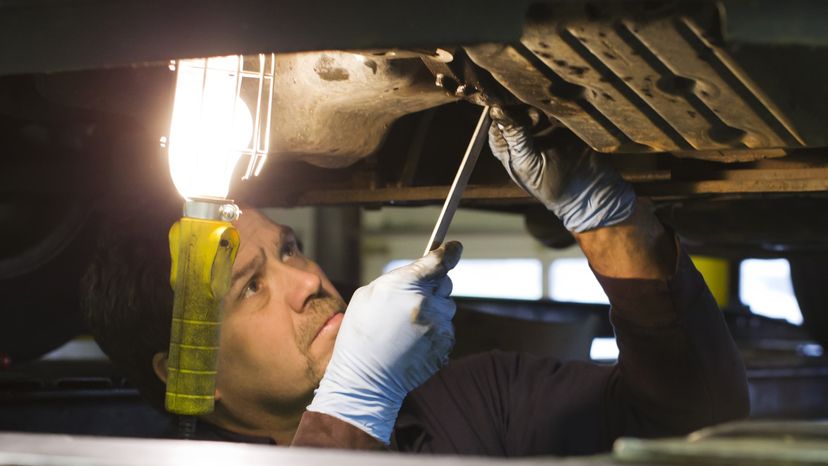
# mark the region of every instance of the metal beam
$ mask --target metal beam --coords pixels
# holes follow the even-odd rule
[[[776,159],[737,166],[675,160],[672,166],[654,169],[622,170],[621,175],[633,184],[638,195],[658,200],[663,199],[690,198],[704,195],[782,193],[803,193],[828,192],[828,165],[818,153],[781,159]],[[284,192],[271,192],[251,186],[245,198],[254,204],[276,206],[373,204],[377,205],[414,204],[433,204],[444,200],[449,190],[448,186],[386,187],[372,188],[368,186],[342,189],[327,189],[322,185],[313,185],[312,189]],[[468,185],[462,198],[464,204],[530,204],[535,202],[529,195],[516,185],[510,183],[501,185]]]
[[[97,68],[163,61],[171,59],[239,53],[281,52],[338,49],[411,48],[496,42],[513,42],[520,38],[527,1],[469,0],[424,0],[412,3],[377,0],[276,2],[269,0],[240,0],[151,2],[140,0],[12,0],[0,2],[0,75],[20,74]]]

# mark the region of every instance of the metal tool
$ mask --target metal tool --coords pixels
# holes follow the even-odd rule
[[[472,173],[486,139],[491,120],[489,114],[490,106],[485,106],[483,110],[451,187],[439,217],[423,255],[427,255],[431,251],[439,247],[444,240],[465,188]]]

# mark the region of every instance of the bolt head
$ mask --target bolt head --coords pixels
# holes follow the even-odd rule
[[[219,209],[219,213],[222,220],[228,222],[232,222],[238,219],[241,214],[239,207],[234,204],[223,204]]]

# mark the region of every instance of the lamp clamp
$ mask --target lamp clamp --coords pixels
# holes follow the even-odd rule
[[[238,219],[242,212],[240,208],[231,200],[225,199],[219,199],[200,198],[196,199],[187,199],[184,204],[183,211],[183,215],[186,217],[207,220],[218,220],[228,222],[232,222]]]

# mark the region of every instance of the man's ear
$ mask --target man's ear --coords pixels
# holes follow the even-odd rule
[[[152,363],[154,371],[156,375],[162,382],[166,383],[167,379],[167,368],[168,352],[158,352],[153,356]]]

